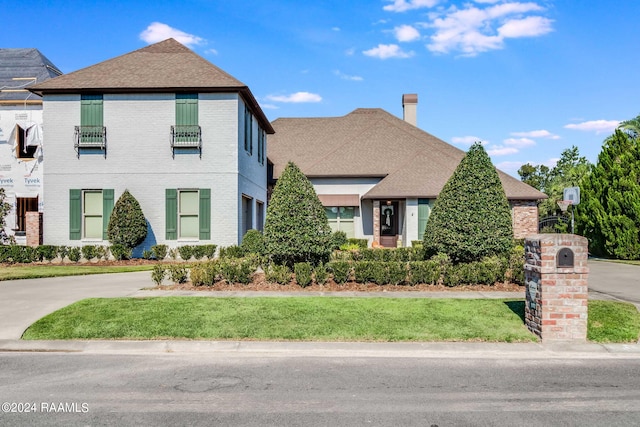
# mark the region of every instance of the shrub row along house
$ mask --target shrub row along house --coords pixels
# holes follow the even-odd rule
[[[263,228],[269,191],[288,162],[293,161],[312,182],[334,230],[344,230],[349,237],[366,238],[373,245],[389,246],[410,245],[412,240],[420,240],[433,202],[465,153],[415,127],[417,95],[404,95],[405,121],[379,109],[359,109],[341,118],[277,119],[271,124],[247,86],[171,38],[113,59],[29,87],[32,92],[43,97],[48,164],[43,177],[45,189],[44,243],[55,245],[107,244],[106,230],[114,203],[126,189],[138,200],[148,222],[148,235],[139,250],[161,243],[171,246],[213,243],[223,246],[239,243],[247,230]],[[511,205],[516,238],[537,231],[537,200],[546,196],[506,174],[499,174]]]

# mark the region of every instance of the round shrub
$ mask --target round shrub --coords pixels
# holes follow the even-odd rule
[[[252,229],[247,231],[243,237],[242,242],[240,246],[245,254],[250,254],[265,255],[265,243],[263,234],[259,231],[255,229]]]

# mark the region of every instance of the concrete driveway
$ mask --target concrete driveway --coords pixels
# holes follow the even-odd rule
[[[93,275],[4,281],[0,281],[0,339],[19,339],[29,325],[46,315],[81,299],[97,297],[122,297],[132,295],[141,288],[153,286],[149,271],[141,272]]]
[[[605,299],[625,301],[634,303],[640,311],[640,266],[597,260],[589,260],[589,276],[588,285],[591,297],[596,297],[599,299]]]

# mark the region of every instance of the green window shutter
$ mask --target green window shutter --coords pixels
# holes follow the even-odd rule
[[[418,199],[418,239],[421,240],[424,238],[424,235],[428,218],[430,213],[429,199]]]
[[[198,94],[176,94],[176,125],[198,125]]]
[[[81,199],[82,191],[78,189],[70,189],[69,192],[70,196],[69,201],[69,240],[81,240],[82,209],[82,203]]]
[[[209,240],[211,235],[211,193],[210,189],[199,189],[199,240]]]
[[[103,240],[108,240],[107,232],[110,216],[114,206],[114,189],[103,189]]]
[[[81,126],[103,126],[103,95],[81,95]]]
[[[166,240],[177,240],[177,219],[178,215],[177,196],[177,189],[166,189],[165,201],[166,211],[165,225],[166,231]]]

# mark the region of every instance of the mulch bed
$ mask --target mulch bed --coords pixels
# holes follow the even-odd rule
[[[320,285],[315,283],[303,288],[293,281],[286,285],[282,285],[266,281],[263,273],[256,274],[252,283],[247,284],[219,282],[211,286],[194,286],[190,283],[168,285],[164,285],[154,288],[168,291],[175,290],[198,291],[206,292],[215,291],[262,291],[285,292],[408,292],[444,292],[448,291],[463,292],[489,292],[493,291],[510,292],[524,292],[526,287],[511,283],[497,283],[493,285],[464,285],[453,287],[449,287],[442,285],[419,284],[415,285],[379,285],[372,283],[362,283],[350,282],[339,284],[330,279],[326,284]]]

